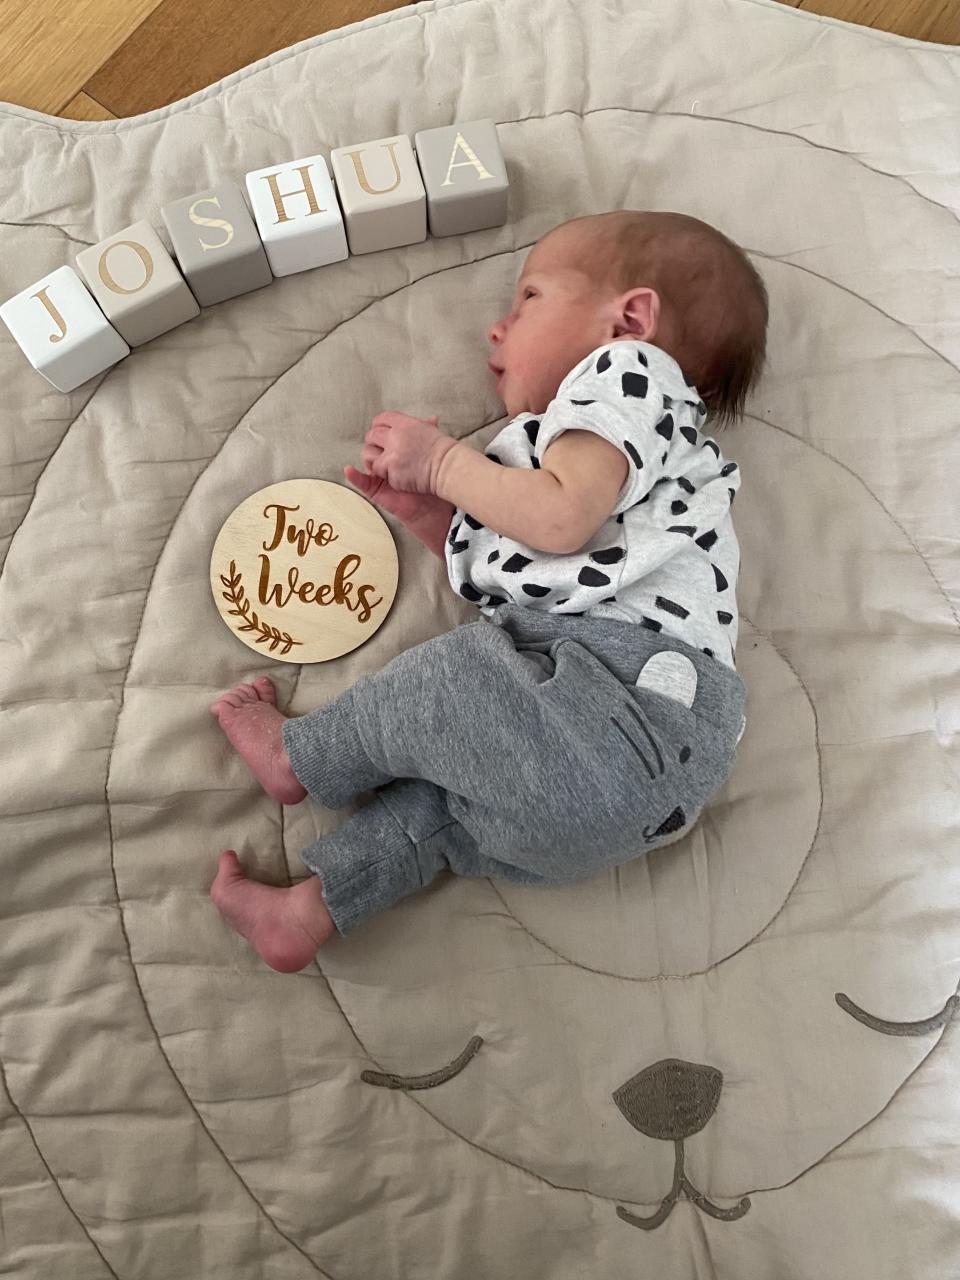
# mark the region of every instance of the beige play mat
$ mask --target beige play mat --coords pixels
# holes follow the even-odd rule
[[[960,1275],[960,1027],[951,1022],[960,973],[960,844],[958,840],[960,352],[960,52],[842,25],[763,0],[438,0],[401,9],[279,52],[172,106],[121,122],[80,123],[1,106],[0,294],[5,299],[114,231],[217,179],[352,142],[485,117],[495,119],[512,186],[506,225],[340,261],[204,310],[73,393],[56,393],[0,332],[0,671],[2,922],[0,1016],[0,1273],[15,1280],[582,1280],[942,1280]],[[349,816],[304,805],[285,813],[263,795],[206,710],[236,680],[271,674],[287,711],[305,713],[410,646],[479,615],[448,588],[442,564],[391,518],[400,571],[393,610],[369,641],[334,661],[294,666],[251,651],[222,624],[210,588],[210,553],[220,525],[247,495],[291,476],[340,482],[374,415],[388,408],[426,417],[480,447],[504,425],[487,366],[486,330],[507,303],[526,252],[557,221],[618,206],[685,210],[718,225],[749,250],[772,296],[771,363],[744,422],[723,439],[745,476],[734,514],[742,547],[740,669],[749,689],[748,724],[732,779],[684,841],[581,885],[545,890],[447,876],[332,946],[302,975],[276,975],[221,922],[207,895],[220,850],[234,846],[254,875],[280,883],[303,874],[297,850]]]

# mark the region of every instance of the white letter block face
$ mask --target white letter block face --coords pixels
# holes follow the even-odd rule
[[[322,154],[246,173],[245,180],[258,230],[273,275],[277,277],[296,273],[345,259],[349,254],[343,220],[334,187]]]
[[[198,315],[200,308],[176,266],[153,227],[142,219],[78,254],[76,260],[78,268],[109,320],[131,346],[139,346]]]
[[[346,220],[350,251],[356,255],[420,242],[426,239],[426,194],[410,141],[405,134],[337,149],[331,151],[331,162]]]
[[[127,356],[130,348],[105,317],[71,266],[61,266],[0,306],[0,317],[35,368],[59,391],[68,393]]]
[[[421,131],[415,134],[416,152],[427,193],[430,234],[436,237],[460,234],[504,224],[507,218],[508,179],[495,124],[492,120],[486,119]]]

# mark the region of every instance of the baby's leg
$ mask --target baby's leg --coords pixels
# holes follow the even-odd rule
[[[210,707],[231,743],[242,756],[268,794],[282,804],[292,805],[304,800],[306,792],[293,771],[282,740],[283,724],[287,718],[276,708],[276,692],[272,680],[261,676],[251,684],[241,683],[225,693]]]
[[[315,875],[289,888],[274,887],[248,880],[233,849],[221,854],[216,878],[211,888],[211,896],[218,909],[232,927],[250,941],[261,957],[274,969],[284,972],[295,972],[303,969],[335,930],[334,922],[325,904],[320,880]]]
[[[406,651],[372,678],[365,677],[323,709],[286,723],[283,736],[298,775],[323,804],[339,808],[350,784],[379,785],[371,803],[301,853],[302,861],[321,879],[325,903],[341,935],[426,884],[441,870],[535,885],[568,883],[629,860],[674,838],[723,783],[733,764],[742,697],[740,677],[676,641],[677,653],[699,672],[692,705],[633,682],[666,642],[637,628],[635,664],[625,683],[581,643],[561,636],[553,647],[553,673],[547,676],[500,629],[485,625],[466,628]],[[311,778],[306,762],[319,761],[318,776]]]

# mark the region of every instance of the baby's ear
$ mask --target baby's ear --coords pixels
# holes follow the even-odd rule
[[[624,333],[643,341],[651,342],[657,331],[660,313],[660,299],[655,290],[645,287],[632,290],[621,297],[618,305],[620,314],[618,322]]]

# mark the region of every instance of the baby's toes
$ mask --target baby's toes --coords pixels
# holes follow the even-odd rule
[[[225,710],[235,709],[243,705],[246,700],[240,695],[236,689],[231,689],[223,694],[210,706],[209,710],[215,715],[219,717]]]
[[[265,676],[257,678],[254,682],[255,689],[260,700],[272,704],[276,705],[276,689],[271,679]]]

